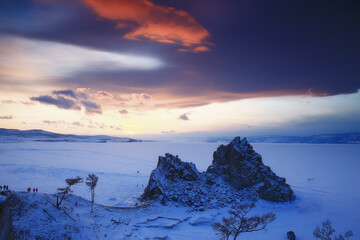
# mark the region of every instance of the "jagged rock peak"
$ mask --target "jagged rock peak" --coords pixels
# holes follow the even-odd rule
[[[259,194],[260,198],[271,201],[280,202],[291,201],[295,199],[295,196],[289,185],[286,182],[285,178],[278,177],[271,169],[271,168],[263,164],[261,155],[255,152],[252,147],[245,138],[236,137],[226,146],[222,145],[214,152],[212,165],[210,165],[207,171],[209,173],[220,177],[237,189],[252,188],[256,190]]]
[[[164,176],[168,179],[177,182],[175,181],[184,180],[191,181],[200,179],[200,174],[198,170],[196,168],[195,164],[187,162],[183,162],[177,155],[175,156],[171,154],[167,153],[166,152],[165,157],[159,156],[157,167],[160,171],[164,171]]]
[[[161,196],[163,197],[167,195],[167,190],[169,186],[179,181],[193,181],[201,179],[201,174],[196,168],[195,164],[187,162],[183,162],[177,155],[175,156],[166,152],[165,157],[159,156],[157,168],[152,171],[149,181],[148,185],[145,189],[143,195],[140,197],[143,199],[155,199]]]

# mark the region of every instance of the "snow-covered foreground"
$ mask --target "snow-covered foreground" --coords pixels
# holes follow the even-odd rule
[[[142,143],[74,143],[58,142],[54,143],[34,142],[12,143],[0,144],[0,185],[9,185],[9,189],[17,191],[25,191],[27,187],[37,187],[41,193],[55,193],[57,187],[65,186],[65,178],[78,176],[85,177],[89,173],[95,173],[100,177],[96,192],[95,202],[110,206],[129,206],[134,204],[146,186],[151,170],[156,167],[157,157],[168,152],[179,155],[182,160],[194,162],[200,171],[204,171],[212,160],[212,154],[219,144],[195,143],[158,143],[154,142]],[[276,212],[277,219],[270,224],[267,231],[244,234],[244,239],[286,239],[286,231],[293,230],[299,239],[314,239],[311,232],[326,219],[330,219],[339,235],[352,228],[356,239],[360,239],[360,176],[358,172],[360,168],[360,145],[322,145],[300,144],[259,144],[253,144],[255,151],[262,155],[264,163],[269,166],[280,176],[285,177],[295,192],[297,199],[294,203],[277,204],[264,201],[258,202],[254,213]],[[79,226],[86,226],[80,228],[80,232],[74,234],[72,239],[103,239],[105,235],[110,239],[126,239],[126,235],[131,234],[128,239],[141,239],[166,236],[170,239],[217,239],[210,223],[220,219],[228,209],[214,209],[210,211],[198,213],[188,213],[186,208],[155,205],[144,209],[118,210],[108,211],[98,206],[94,215],[88,214],[88,207],[85,203],[74,210]],[[74,188],[74,194],[90,199],[90,194],[86,186],[82,184]],[[14,226],[19,229],[24,226],[37,226],[30,224],[31,215],[21,220],[14,221]],[[129,220],[129,225],[121,224],[117,226],[112,224],[111,219]],[[32,194],[28,196],[31,200],[44,201],[43,197]],[[181,219],[178,222],[164,218],[148,221],[160,216]],[[203,224],[195,224],[198,217],[203,217]],[[44,212],[39,208],[39,214],[47,219]],[[90,225],[95,228],[91,233],[87,232]],[[39,228],[40,232],[51,228],[50,224],[47,228]],[[73,220],[67,219],[73,225]],[[68,202],[69,206],[74,203]]]

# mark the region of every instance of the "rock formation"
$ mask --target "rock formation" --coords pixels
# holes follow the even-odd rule
[[[201,173],[198,171],[193,163],[182,162],[178,157],[167,153],[165,157],[159,156],[157,168],[152,171],[148,185],[145,190],[143,194],[144,198],[153,199],[166,195],[167,189],[169,185],[175,184],[182,181],[195,181],[201,179]]]
[[[263,164],[261,155],[255,152],[252,147],[248,142],[246,138],[241,139],[237,137],[226,146],[222,145],[218,147],[217,151],[214,152],[212,165],[208,167],[207,172],[220,177],[237,189],[252,188],[256,190],[259,194],[260,198],[270,201],[277,202],[282,202],[291,201],[295,199],[294,193],[286,182],[285,178],[278,177],[271,169],[271,168]]]
[[[170,202],[180,205],[190,206],[197,210],[202,211],[209,208],[229,206],[228,205],[235,201],[239,202],[252,196],[246,191],[239,191],[224,181],[220,178],[213,178],[213,176],[198,171],[193,163],[183,162],[178,157],[171,154],[166,154],[165,157],[159,157],[157,168],[152,171],[149,182],[140,200],[155,200],[159,201],[164,205]]]
[[[163,205],[172,202],[182,205],[192,206],[198,210],[209,208],[227,206],[234,202],[249,201],[253,201],[259,198],[276,202],[280,202],[291,201],[295,199],[294,193],[286,182],[284,178],[279,177],[268,167],[263,164],[261,156],[254,151],[252,147],[245,138],[241,140],[239,136],[229,143],[231,144],[219,146],[215,152],[213,161],[205,173],[200,173],[193,163],[183,162],[176,156],[167,153],[164,157],[160,156],[158,161],[157,168],[152,171],[149,182],[141,198],[143,200],[159,200]]]

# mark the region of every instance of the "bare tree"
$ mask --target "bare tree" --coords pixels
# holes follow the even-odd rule
[[[338,240],[344,240],[348,239],[353,236],[353,234],[351,230],[345,233],[344,236],[340,234],[339,236],[335,236],[333,239],[332,236],[335,231],[336,230],[332,227],[331,222],[330,220],[326,220],[326,221],[322,223],[322,227],[316,226],[315,230],[314,230],[313,234],[316,239],[327,240],[333,240],[331,239]]]
[[[63,200],[72,192],[71,187],[72,186],[83,181],[83,178],[82,178],[78,176],[75,178],[69,178],[65,180],[65,181],[67,185],[66,187],[56,189],[58,190],[57,196],[56,207],[59,208]]]
[[[240,233],[248,232],[252,232],[264,230],[268,224],[272,222],[276,219],[276,215],[270,212],[260,216],[256,215],[249,217],[246,215],[255,207],[255,203],[249,204],[238,204],[233,206],[229,213],[231,216],[227,218],[225,216],[221,222],[213,223],[213,227],[220,239],[229,239],[232,235],[234,240],[236,240]]]
[[[86,180],[86,185],[89,186],[91,193],[91,214],[93,211],[94,197],[95,193],[94,191],[98,181],[98,177],[94,174],[89,174]]]

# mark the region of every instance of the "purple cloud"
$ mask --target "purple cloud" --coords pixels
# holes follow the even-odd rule
[[[91,113],[89,114],[93,113],[102,114],[102,111],[101,106],[93,102],[89,101],[81,101],[82,105],[85,107],[86,113]]]
[[[187,117],[188,113],[185,113],[181,115],[180,114],[179,119],[187,121],[188,119],[189,121],[189,119],[188,115]]]
[[[151,96],[150,95],[146,93],[142,93],[142,97],[147,100],[151,99]]]
[[[119,110],[119,113],[122,114],[128,114],[128,111],[124,109],[123,110]]]
[[[52,124],[58,124],[58,121],[54,121],[44,120],[43,123],[51,125]]]
[[[75,94],[72,90],[68,89],[69,90],[54,90],[52,93],[52,94],[57,95],[64,95],[72,98],[75,99],[77,98]]]
[[[93,114],[94,113],[98,114],[102,114],[102,110],[101,106],[94,102],[86,100],[87,99],[87,95],[86,94],[81,92],[75,94],[74,91],[70,90],[56,90],[52,91],[53,96],[47,95],[43,95],[36,97],[29,98],[33,101],[37,101],[41,103],[58,106],[58,108],[65,109],[81,110],[81,106],[85,107],[85,112],[89,114]]]
[[[9,119],[7,120],[13,119],[13,116],[9,115],[10,116],[0,116],[0,119]]]
[[[76,121],[71,124],[79,127],[85,126],[84,125],[77,121]]]
[[[45,95],[40,95],[42,96],[34,97],[29,98],[33,101],[38,101],[38,102],[50,105],[54,105],[62,109],[66,109],[81,110],[81,108],[74,100],[65,98],[61,96],[51,97],[53,96]]]

